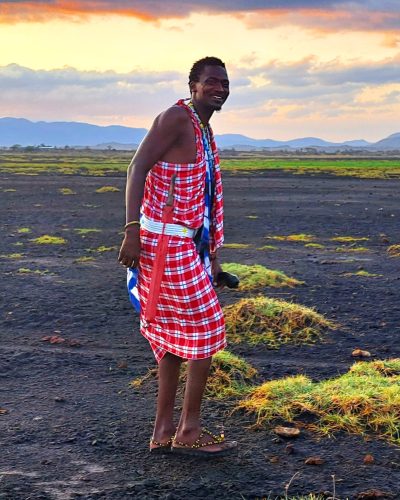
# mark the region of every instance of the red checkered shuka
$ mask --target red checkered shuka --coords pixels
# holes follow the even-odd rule
[[[145,338],[149,341],[158,363],[167,351],[184,359],[203,359],[211,356],[226,346],[224,317],[216,293],[208,277],[191,238],[176,236],[170,236],[155,320],[150,323],[145,320],[144,315],[151,279],[159,235],[141,228],[141,253],[139,266],[138,289],[141,308],[140,329]],[[205,204],[204,197],[206,169],[206,163],[201,130],[196,118],[182,99],[176,104],[182,107],[189,113],[195,130],[196,148],[196,162],[189,164],[177,164],[165,162],[157,162],[150,171],[146,179],[142,208],[142,212],[147,218],[161,222],[163,208],[167,200],[168,192],[172,175],[176,174],[174,202],[173,222],[194,229],[200,228],[203,223]],[[216,145],[211,131],[213,153],[215,160],[214,178],[215,186],[210,228],[210,248],[212,252],[223,245],[223,196],[219,160]]]

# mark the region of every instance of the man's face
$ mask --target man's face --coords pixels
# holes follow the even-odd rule
[[[229,95],[229,82],[226,70],[222,66],[206,66],[205,67],[201,74],[198,82],[191,82],[190,85],[193,100],[199,104],[215,111],[219,111]]]

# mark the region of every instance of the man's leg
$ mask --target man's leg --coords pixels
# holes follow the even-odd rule
[[[189,445],[193,444],[199,437],[201,431],[200,412],[202,399],[209,372],[212,357],[200,360],[189,360],[187,370],[187,381],[186,385],[182,412],[176,435],[176,442],[180,442]],[[205,452],[215,452],[226,448],[228,443],[222,443],[220,444],[214,444],[201,448]],[[201,442],[210,442],[210,436],[206,435],[202,438]],[[173,445],[179,447],[177,443]]]
[[[175,434],[176,428],[173,419],[173,415],[176,395],[179,377],[180,367],[182,359],[170,353],[166,353],[159,363],[158,372],[159,381],[158,384],[157,409],[156,418],[153,435],[153,440],[160,443],[166,443]]]

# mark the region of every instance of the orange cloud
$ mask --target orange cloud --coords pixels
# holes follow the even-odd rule
[[[156,20],[157,16],[137,9],[129,8],[125,5],[121,6],[116,3],[105,2],[93,0],[83,2],[77,1],[57,0],[51,3],[43,2],[22,1],[9,3],[2,2],[0,9],[0,23],[5,23],[9,24],[23,22],[45,22],[55,18],[74,18],[77,20],[93,15],[99,15],[116,14],[124,16],[129,16],[148,21]]]

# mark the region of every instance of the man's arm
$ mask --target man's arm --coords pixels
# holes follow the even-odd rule
[[[133,221],[138,221],[140,217],[140,209],[142,202],[144,191],[144,186],[147,174],[156,162],[162,159],[175,144],[180,140],[183,128],[187,119],[187,115],[181,108],[175,107],[171,107],[156,118],[150,130],[141,144],[128,167],[126,189],[126,223]],[[118,258],[119,262],[127,267],[137,267],[139,259],[140,253],[139,225],[131,225],[125,231],[125,235]]]

